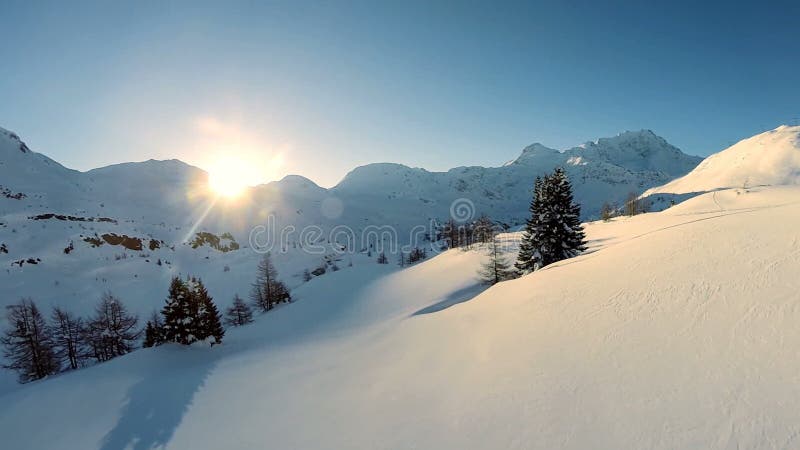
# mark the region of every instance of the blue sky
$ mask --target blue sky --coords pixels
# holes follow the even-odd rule
[[[70,167],[83,170],[121,161],[178,158],[208,169],[224,154],[236,155],[258,167],[257,178],[266,181],[291,173],[304,175],[324,186],[331,186],[356,165],[387,160],[438,171],[460,165],[498,165],[517,156],[522,147],[536,141],[559,149],[631,129],[649,128],[690,154],[709,155],[740,139],[800,117],[800,1],[748,4],[700,2],[320,2],[21,2],[5,0],[0,25],[0,126],[16,131],[33,147]]]

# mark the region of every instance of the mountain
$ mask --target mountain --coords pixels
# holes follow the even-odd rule
[[[626,132],[612,138],[605,138],[563,151],[552,149],[537,143],[525,148],[517,159],[500,167],[458,167],[445,172],[433,172],[396,164],[372,164],[357,168],[348,174],[331,192],[342,198],[354,198],[359,201],[385,205],[386,210],[417,211],[428,217],[446,217],[447,208],[458,199],[468,199],[474,206],[477,213],[485,213],[494,218],[510,224],[521,224],[527,217],[533,180],[559,166],[564,167],[573,184],[576,201],[582,205],[582,214],[585,219],[596,218],[604,201],[621,204],[630,192],[639,192],[687,173],[703,159],[685,154],[648,129],[636,132]]]
[[[646,190],[644,196],[655,196],[659,194],[693,194],[728,188],[747,188],[757,186],[774,185],[793,185],[800,184],[800,126],[788,126],[784,125],[777,128],[743,140],[730,147],[707,158],[686,175],[663,185]]]
[[[395,253],[400,245],[411,244],[427,247],[431,255],[442,248],[435,240],[436,226],[456,214],[465,220],[483,213],[511,227],[525,222],[535,177],[563,165],[575,185],[575,199],[583,205],[584,218],[592,218],[603,201],[620,201],[631,191],[639,192],[688,172],[701,159],[683,154],[650,131],[628,132],[561,152],[538,144],[527,147],[515,161],[499,167],[458,167],[442,173],[383,162],[356,168],[334,187],[327,190],[300,176],[288,176],[284,179],[250,188],[234,201],[219,200],[208,190],[208,173],[177,160],[124,163],[82,172],[72,170],[28,148],[16,134],[3,129],[0,138],[0,307],[29,296],[46,308],[58,304],[81,315],[90,312],[100,295],[109,289],[122,298],[134,312],[144,315],[161,306],[171,276],[191,274],[202,278],[223,309],[235,294],[247,297],[260,254],[252,250],[271,250],[284,282],[295,289],[304,283],[304,271],[331,272],[341,268],[373,266],[379,250]]]
[[[663,212],[586,225],[591,252],[487,289],[476,282],[475,273],[487,256],[485,249],[447,251],[411,268],[373,264],[340,270],[295,288],[297,301],[257,318],[254,324],[228,330],[223,345],[183,347],[172,345],[140,350],[108,362],[25,385],[0,397],[0,427],[4,448],[19,450],[216,449],[532,448],[553,449],[753,449],[796,448],[798,434],[800,317],[800,250],[795,219],[800,216],[800,186],[757,188],[745,196],[729,190],[699,196]],[[501,235],[506,258],[513,259],[516,234]]]

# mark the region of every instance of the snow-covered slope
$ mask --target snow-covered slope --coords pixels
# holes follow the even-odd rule
[[[323,276],[295,289],[298,301],[262,317],[248,327],[228,331],[225,344],[213,348],[165,346],[136,352],[108,363],[23,386],[0,397],[0,430],[4,447],[19,449],[204,449],[301,448],[305,449],[446,448],[676,449],[796,448],[798,436],[800,322],[800,233],[795,223],[800,214],[800,187],[768,187],[744,193],[726,190],[699,196],[663,212],[588,224],[589,253],[481,292],[473,277],[484,252],[454,250],[406,270],[372,264]]]
[[[685,194],[706,192],[718,189],[735,187],[742,188],[769,185],[791,185],[800,184],[800,126],[784,126],[774,129],[741,141],[726,149],[707,158],[688,174],[661,186],[650,189],[644,195],[667,194]]]

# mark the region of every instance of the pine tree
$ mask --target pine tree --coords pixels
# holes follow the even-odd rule
[[[7,318],[11,326],[0,339],[0,343],[4,346],[5,368],[17,371],[19,383],[24,383],[42,378],[55,373],[59,370],[58,359],[45,320],[32,299],[23,299],[17,304],[7,306]]]
[[[51,316],[51,322],[48,328],[55,350],[55,354],[59,361],[59,366],[68,369],[73,370],[82,366],[89,353],[84,340],[86,333],[86,327],[82,318],[75,316],[71,313],[58,307],[54,307]]]
[[[277,270],[272,263],[270,253],[266,253],[258,265],[256,280],[252,286],[250,297],[252,304],[263,312],[273,309],[276,304],[291,301],[291,296],[287,287],[278,279],[279,277]]]
[[[160,345],[165,341],[164,332],[164,325],[160,315],[154,310],[149,321],[147,321],[145,329],[145,337],[142,345],[143,349]]]
[[[545,229],[549,235],[551,251],[545,264],[549,264],[576,256],[585,250],[585,236],[580,219],[580,206],[574,203],[571,184],[563,169],[559,167],[554,172],[549,181],[551,189],[549,208],[551,213],[548,217],[549,221]]]
[[[514,274],[510,266],[500,251],[498,243],[495,238],[489,243],[489,252],[490,260],[484,264],[479,272],[479,278],[482,283],[492,285],[513,278]]]
[[[150,320],[147,320],[145,328],[145,336],[142,345],[143,348],[148,348],[152,347],[157,346],[157,333],[154,326]]]
[[[573,202],[571,185],[563,169],[557,168],[552,174],[536,180],[533,199],[530,207],[531,217],[526,224],[522,239],[518,260],[515,266],[519,273],[527,273],[558,261],[576,256],[585,249],[585,237],[580,220],[580,206]]]
[[[234,296],[233,305],[226,310],[225,324],[232,326],[240,326],[245,325],[253,321],[252,316],[252,310],[238,294]]]
[[[544,182],[542,178],[537,177],[534,184],[534,194],[529,209],[531,215],[527,222],[521,239],[517,261],[514,266],[519,274],[524,274],[533,271],[535,267],[535,263],[534,259],[536,252],[535,241],[539,233],[540,224],[539,223],[539,214],[542,209],[542,191]]]
[[[188,284],[177,276],[172,278],[168,293],[166,304],[162,310],[162,314],[164,318],[163,337],[166,342],[174,342],[186,345],[190,344],[190,335],[193,324],[191,323],[194,317],[192,303],[192,294]]]
[[[415,263],[425,259],[427,255],[425,250],[422,248],[416,247],[411,250],[409,254],[408,261],[410,263]]]
[[[197,279],[194,284],[194,288],[192,298],[197,304],[198,314],[196,320],[196,329],[192,333],[198,341],[203,341],[209,338],[214,338],[214,344],[220,344],[225,333],[221,323],[221,317],[217,308],[207,290],[201,280]]]
[[[95,311],[88,324],[86,339],[91,347],[93,356],[100,362],[109,360],[133,351],[141,334],[141,330],[137,328],[138,318],[128,312],[122,301],[108,291],[101,298],[96,306]]]

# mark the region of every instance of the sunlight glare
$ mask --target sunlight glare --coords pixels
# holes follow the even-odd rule
[[[242,194],[248,186],[248,182],[253,178],[252,173],[252,168],[242,160],[228,157],[217,161],[210,169],[209,174],[209,186],[212,191],[221,196],[229,198],[235,198]]]

